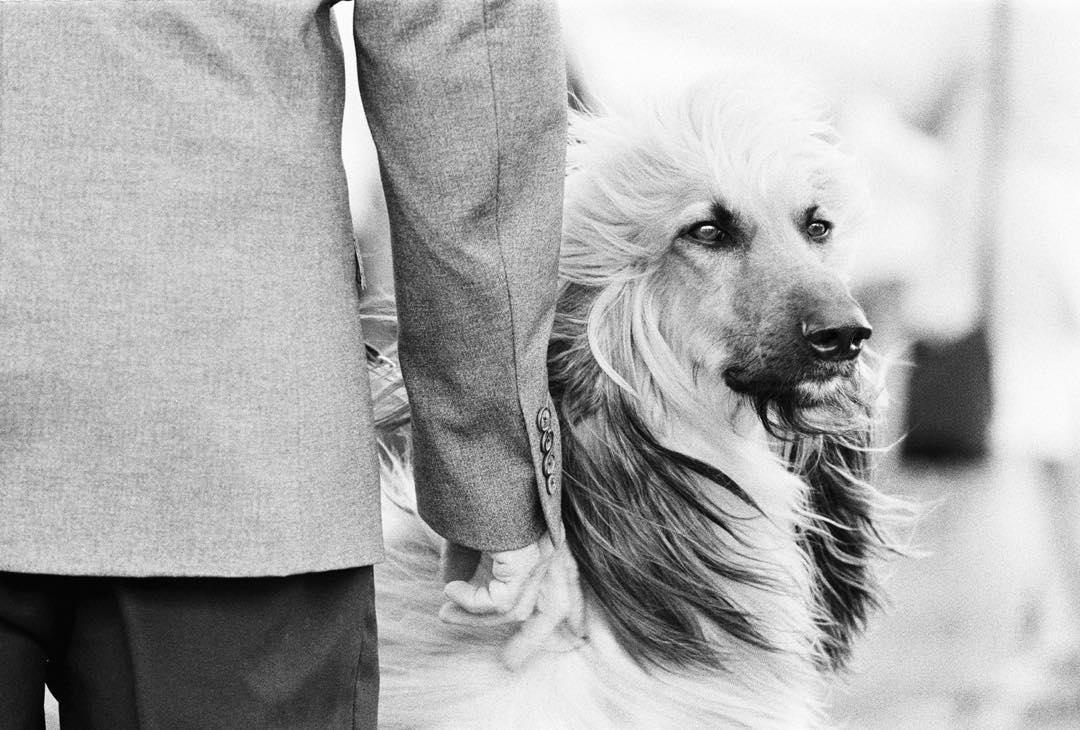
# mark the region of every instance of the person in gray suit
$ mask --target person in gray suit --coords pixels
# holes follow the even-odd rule
[[[340,149],[343,79],[339,40],[328,0],[0,0],[0,728],[40,728],[45,682],[59,699],[62,725],[73,727],[374,727],[378,674],[371,565],[381,557],[378,472],[358,305],[358,275]],[[545,355],[555,296],[565,144],[565,79],[556,15],[550,3],[357,0],[353,14],[361,93],[378,151],[392,227],[402,366],[413,408],[420,513],[451,543],[450,555],[501,561],[527,573],[542,539],[561,540],[558,427],[547,391]]]

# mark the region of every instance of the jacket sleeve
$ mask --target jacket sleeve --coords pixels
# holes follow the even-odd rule
[[[547,391],[546,350],[552,322],[557,279],[565,153],[565,71],[555,4],[536,0],[522,2],[357,0],[353,18],[361,95],[378,153],[391,224],[402,368],[413,409],[414,463],[420,514],[440,535],[480,551],[523,547],[547,529],[561,542],[559,428]]]

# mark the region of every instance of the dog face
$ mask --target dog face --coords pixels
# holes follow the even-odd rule
[[[638,348],[665,351],[693,377],[719,380],[738,393],[768,400],[787,400],[798,406],[814,406],[828,399],[855,371],[857,358],[871,327],[842,279],[847,249],[863,207],[863,194],[848,157],[841,152],[831,131],[784,100],[759,93],[747,94],[725,87],[696,87],[672,106],[656,108],[634,120],[586,120],[583,149],[572,150],[571,159],[580,169],[569,177],[564,274],[581,282],[624,288],[648,322],[629,328]],[[575,239],[589,243],[593,257],[591,269],[573,255]],[[658,356],[656,370],[672,364]]]
[[[699,201],[674,218],[670,244],[652,278],[669,303],[668,341],[685,340],[683,357],[697,369],[722,378],[731,389],[743,394],[772,398],[794,398],[798,405],[815,405],[833,391],[837,383],[853,375],[862,342],[871,334],[868,321],[849,293],[833,263],[838,217],[824,207],[814,189],[788,191],[781,188],[767,192],[757,200],[734,203],[717,191],[712,199]],[[701,329],[686,338],[677,329],[685,323],[696,322]]]

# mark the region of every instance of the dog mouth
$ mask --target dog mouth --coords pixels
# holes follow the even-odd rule
[[[832,432],[867,412],[870,393],[866,391],[855,362],[847,362],[838,367],[810,368],[808,372],[782,378],[760,371],[752,372],[733,367],[724,371],[724,381],[731,390],[743,397],[752,408],[769,434],[783,441],[798,435],[820,435]]]
[[[723,372],[724,383],[734,392],[759,401],[787,402],[802,408],[814,407],[827,402],[852,379],[855,371],[854,363],[834,363],[827,367],[815,367],[806,372],[780,377],[767,373],[754,373],[739,367],[729,367]]]

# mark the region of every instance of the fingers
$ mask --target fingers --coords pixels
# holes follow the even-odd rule
[[[509,612],[516,606],[525,587],[526,581],[529,577],[529,573],[522,574],[514,573],[502,579],[497,578],[487,585],[487,594],[490,599],[491,610],[498,612]]]
[[[486,584],[479,585],[472,581],[455,581],[446,585],[444,589],[445,597],[465,611],[479,615],[490,614],[506,614],[510,620],[523,620],[531,611],[539,591],[539,582],[526,575],[520,577],[516,576],[507,582],[494,580]]]
[[[484,556],[469,581],[455,580],[446,585],[444,592],[448,599],[467,611],[480,614],[509,612],[518,605],[529,581],[540,564],[543,552],[542,543],[534,543],[519,549],[495,552]]]
[[[449,600],[468,612],[477,614],[508,613],[514,608],[523,589],[526,576],[514,576],[508,581],[493,580],[485,584],[478,584],[473,581],[455,581],[445,585],[444,594]]]
[[[504,582],[517,581],[523,581],[543,559],[542,542],[530,544],[518,549],[491,553],[492,565],[492,574],[496,581]]]
[[[533,613],[544,585],[545,575],[542,570],[536,570],[525,583],[516,603],[509,613],[520,621],[524,621]]]
[[[511,669],[519,669],[540,651],[568,651],[581,647],[587,635],[585,606],[576,563],[566,546],[556,550],[548,540],[537,542],[532,550],[509,551],[486,555],[469,581],[453,581],[444,589],[449,600],[440,610],[440,618],[446,623],[475,627],[490,627],[521,621],[521,627],[500,650],[501,660]]]
[[[450,601],[469,612],[479,614],[497,613],[496,605],[492,597],[488,584],[479,585],[471,581],[455,581],[445,585],[444,594]]]
[[[482,614],[470,613],[451,601],[446,601],[439,610],[439,617],[443,622],[455,625],[479,627],[490,627],[518,621],[521,619],[506,613],[496,613]]]

